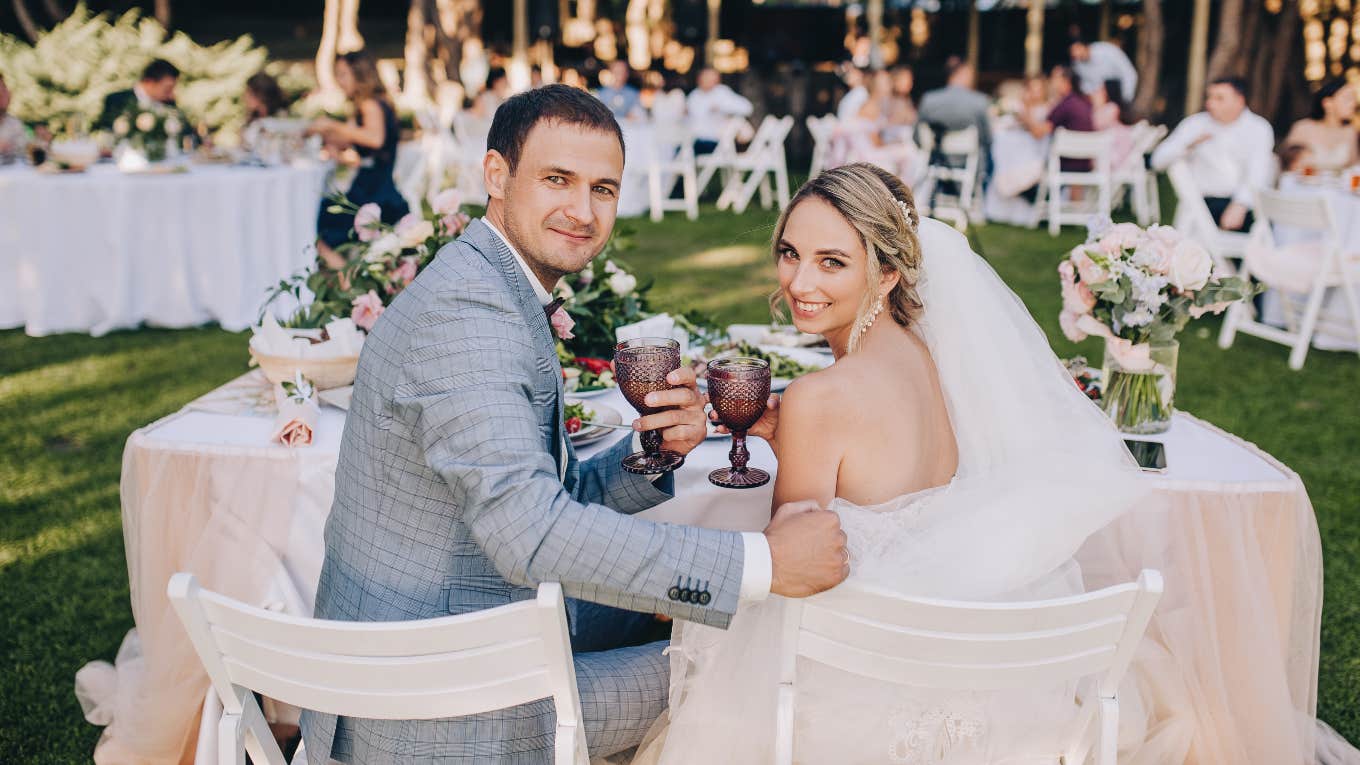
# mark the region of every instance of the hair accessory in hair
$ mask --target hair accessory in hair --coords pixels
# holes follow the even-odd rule
[[[906,221],[908,228],[915,234],[918,230],[918,218],[910,206],[904,200],[896,199],[895,201],[902,213]]]

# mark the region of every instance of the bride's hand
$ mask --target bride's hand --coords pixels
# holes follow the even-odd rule
[[[773,445],[778,423],[780,398],[779,394],[772,394],[767,401],[766,410],[760,419],[747,431],[747,435],[760,437]],[[719,418],[716,411],[709,411],[709,418],[713,423],[718,423],[716,430],[721,433],[726,434],[730,433],[730,429],[719,423]]]

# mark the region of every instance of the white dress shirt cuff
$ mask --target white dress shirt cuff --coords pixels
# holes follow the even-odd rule
[[[739,595],[741,601],[751,602],[765,600],[770,593],[772,581],[772,557],[765,534],[759,532],[741,532],[744,548],[744,563]]]

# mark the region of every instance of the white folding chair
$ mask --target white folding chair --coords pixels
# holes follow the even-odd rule
[[[833,133],[839,123],[835,113],[821,116],[807,116],[806,125],[814,143],[809,177],[814,177],[826,168],[828,154]]]
[[[1160,220],[1160,198],[1156,175],[1148,169],[1146,157],[1166,136],[1167,128],[1162,125],[1153,126],[1144,120],[1131,127],[1131,149],[1120,164],[1112,169],[1112,183],[1114,190],[1113,208],[1119,207],[1126,192],[1138,224],[1145,227]]]
[[[801,657],[846,673],[905,686],[955,691],[1044,690],[1086,677],[1098,677],[1099,735],[1096,765],[1116,765],[1119,706],[1116,693],[1162,592],[1162,578],[1157,571],[1144,570],[1136,582],[1081,595],[1036,602],[980,603],[909,598],[867,585],[847,584],[808,599],[787,601],[778,701],[775,749],[775,765],[793,765],[797,659]],[[1084,763],[1090,736],[1076,730],[1062,761]]]
[[[588,757],[561,589],[557,583],[540,584],[537,599],[466,614],[420,621],[388,622],[337,622],[286,616],[249,606],[200,588],[193,574],[174,574],[167,592],[223,705],[217,758],[219,765],[244,765],[247,752],[257,765],[286,765],[252,692],[300,707],[331,714],[373,719],[428,719],[463,716],[500,709],[552,697],[556,707],[555,765],[587,765]]]
[[[1208,250],[1215,263],[1215,272],[1221,275],[1232,275],[1237,273],[1237,268],[1230,259],[1239,259],[1244,256],[1249,238],[1248,233],[1224,231],[1216,224],[1188,165],[1183,161],[1177,161],[1168,168],[1167,173],[1177,197],[1177,209],[1173,224],[1176,228],[1202,245]]]
[[[738,152],[729,165],[730,174],[717,202],[718,209],[731,209],[738,214],[743,213],[758,190],[762,207],[768,210],[777,199],[779,209],[784,209],[790,199],[785,148],[785,141],[795,122],[791,116],[777,117],[768,114],[762,121],[746,150]],[[770,185],[771,177],[774,181],[773,194]]]
[[[928,125],[920,128],[921,149],[929,158],[919,198],[925,200],[926,215],[951,222],[957,230],[966,231],[971,217],[981,220],[980,175],[982,166],[978,132],[975,126],[947,132],[937,137]],[[940,192],[943,183],[958,190],[952,194]]]
[[[1298,328],[1282,329],[1261,322],[1253,317],[1253,306],[1244,302],[1235,303],[1228,308],[1219,336],[1219,347],[1230,348],[1238,332],[1290,346],[1289,368],[1301,370],[1317,329],[1324,300],[1331,289],[1340,289],[1349,314],[1351,331],[1355,340],[1360,343],[1360,300],[1355,291],[1360,281],[1360,262],[1344,256],[1331,206],[1324,198],[1309,194],[1291,194],[1270,190],[1258,190],[1255,207],[1256,219],[1239,275],[1244,278],[1254,278],[1267,286],[1288,291],[1286,287],[1272,283],[1271,273],[1277,269],[1268,267],[1267,260],[1282,258],[1306,258],[1312,262],[1293,266],[1313,270],[1301,317],[1288,323]],[[1308,242],[1287,245],[1276,241],[1276,226],[1314,235]]]
[[[1036,215],[1035,224],[1046,218],[1050,235],[1057,236],[1064,224],[1086,225],[1092,216],[1110,218],[1112,208],[1112,180],[1110,159],[1113,136],[1105,132],[1074,131],[1058,127],[1052,135],[1045,176],[1041,182],[1035,206]],[[1064,191],[1076,189],[1094,190],[1095,200],[1086,195],[1079,205],[1073,200],[1065,199]],[[1062,170],[1063,159],[1070,160],[1083,160],[1090,163],[1090,169],[1084,171]]]
[[[696,165],[699,171],[697,179],[698,194],[703,195],[716,174],[719,178],[720,189],[725,191],[738,155],[737,144],[738,137],[745,131],[751,130],[749,123],[743,118],[730,118],[725,122],[712,153],[696,156]]]
[[[648,166],[648,180],[651,220],[658,222],[663,219],[665,211],[672,210],[684,211],[688,220],[696,220],[699,214],[698,197],[697,167],[692,135],[682,121],[658,121],[654,123],[653,137]],[[681,183],[681,199],[670,199],[670,193],[677,179]]]

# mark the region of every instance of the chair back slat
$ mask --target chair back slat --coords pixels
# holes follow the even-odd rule
[[[1257,216],[1274,226],[1284,226],[1313,232],[1335,238],[1336,228],[1330,205],[1325,199],[1316,194],[1282,192],[1269,189],[1261,189],[1257,191],[1255,211]]]
[[[1055,156],[1066,159],[1108,160],[1113,142],[1113,135],[1107,131],[1076,131],[1058,127],[1054,132],[1050,151]]]
[[[901,685],[958,691],[985,691],[1051,687],[1095,674],[1109,666],[1117,651],[1113,644],[1080,653],[1051,657],[1042,660],[1007,663],[953,663],[905,658],[898,654],[888,654],[854,648],[826,637],[804,633],[800,637],[798,655],[848,673]]]
[[[940,152],[949,156],[955,156],[972,154],[979,151],[979,140],[977,128],[973,125],[963,129],[946,132],[940,140],[939,145]]]

